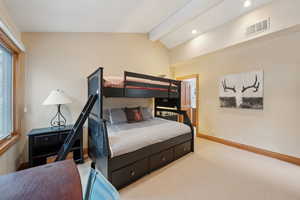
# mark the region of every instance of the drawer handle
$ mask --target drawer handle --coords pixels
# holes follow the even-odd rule
[[[45,137],[44,140],[47,141],[50,139],[47,137]]]
[[[163,155],[161,159],[162,161],[166,161],[166,159]]]
[[[184,146],[183,151],[187,151],[187,148],[185,147]]]
[[[135,171],[132,171],[130,172],[131,176],[135,176]]]

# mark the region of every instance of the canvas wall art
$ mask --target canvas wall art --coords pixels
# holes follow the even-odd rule
[[[226,108],[231,108],[254,109],[263,109],[263,89],[264,85],[263,80],[264,75],[263,71],[254,71],[252,72],[244,73],[227,75],[221,78],[219,85],[219,96],[221,107]]]

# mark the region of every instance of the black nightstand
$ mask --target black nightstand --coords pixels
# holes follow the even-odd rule
[[[36,167],[34,166],[42,165],[47,163],[47,158],[53,156],[57,154],[69,132],[74,126],[70,125],[65,127],[57,128],[49,128],[33,129],[27,134],[29,138],[29,167]],[[73,153],[73,158],[76,163],[84,163],[83,150],[83,137],[81,133],[79,138],[76,141],[74,145],[71,150]]]

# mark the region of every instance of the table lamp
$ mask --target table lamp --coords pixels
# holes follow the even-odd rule
[[[66,118],[62,115],[61,110],[61,105],[68,104],[72,103],[72,102],[64,93],[64,92],[58,89],[50,92],[50,93],[46,100],[44,101],[42,105],[56,105],[58,110],[57,111],[56,115],[52,118],[50,123],[51,125],[51,127],[58,127],[65,126],[66,124]]]

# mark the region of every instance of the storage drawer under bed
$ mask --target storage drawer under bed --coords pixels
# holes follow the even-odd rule
[[[144,159],[121,169],[112,172],[112,184],[118,189],[129,184],[130,183],[138,179],[148,173],[148,158],[147,158],[145,159]]]
[[[179,144],[155,154],[148,155],[142,159],[127,165],[120,166],[118,162],[110,162],[115,165],[118,164],[119,168],[114,169],[117,169],[111,172],[111,181],[114,186],[118,189],[122,188],[128,185],[143,176],[170,163],[175,160],[191,152],[191,148],[192,140]],[[114,168],[113,165],[111,168]],[[118,160],[119,162],[119,157]]]
[[[177,159],[189,153],[190,151],[191,153],[191,145],[192,145],[191,141],[187,141],[189,142],[186,142],[182,144],[178,145],[174,147],[174,159]]]
[[[150,157],[150,169],[151,171],[157,169],[166,165],[174,160],[174,149],[172,148],[167,150],[166,150],[160,153],[154,155]]]

